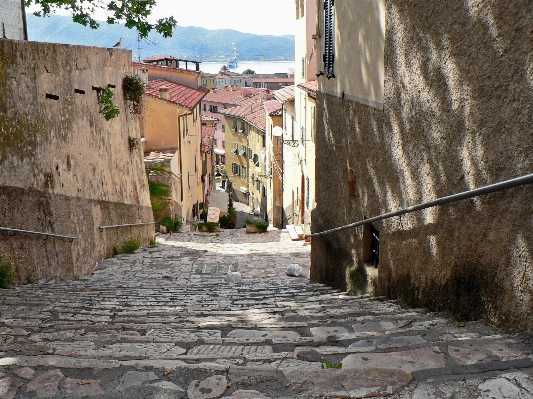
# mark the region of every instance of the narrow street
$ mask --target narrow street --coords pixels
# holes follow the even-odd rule
[[[533,343],[529,335],[501,335],[480,322],[458,323],[444,315],[404,307],[399,303],[375,298],[350,296],[308,281],[310,245],[290,241],[287,233],[278,231],[247,235],[241,229],[213,234],[181,233],[161,237],[157,248],[145,248],[132,255],[122,255],[101,262],[92,275],[77,280],[22,286],[0,291],[0,398],[180,398],[203,399],[392,397],[397,398],[533,398]],[[284,272],[291,262],[303,266],[303,277],[289,277]],[[242,281],[235,283],[224,282],[228,270],[241,273]]]

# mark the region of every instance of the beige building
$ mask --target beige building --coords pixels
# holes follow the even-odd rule
[[[302,168],[300,160],[300,135],[296,126],[295,95],[295,89],[293,85],[288,87],[275,91],[274,96],[279,102],[283,104],[282,115],[282,154],[283,186],[282,190],[283,196],[282,200],[283,212],[283,229],[288,224],[295,224],[299,225],[303,224],[303,218],[300,217],[301,191],[301,184]]]
[[[205,201],[209,188],[204,186],[202,180],[205,179],[202,168],[205,157],[202,153],[202,126],[200,114],[200,103],[207,91],[188,87],[165,79],[150,80],[146,88],[143,121],[142,127],[143,145],[147,164],[158,152],[171,150],[173,154],[169,161],[172,187],[171,214],[163,216],[181,217],[185,225],[194,225],[199,215],[199,209]]]
[[[267,163],[266,167],[267,175],[267,207],[268,221],[272,226],[280,229],[283,228],[283,146],[282,142],[283,122],[283,104],[276,99],[264,102],[266,118],[266,145]]]
[[[369,0],[355,2],[347,0],[326,0],[319,3],[317,40],[318,70],[316,157],[316,208],[313,212],[313,231],[317,233],[527,174],[533,172],[531,122],[533,116],[531,86],[531,50],[523,44],[529,41],[533,16],[521,7],[509,7],[502,3],[466,3]],[[379,266],[377,293],[392,298],[400,298],[412,305],[450,311],[460,320],[482,318],[505,330],[533,331],[533,230],[531,226],[533,187],[528,185],[470,199],[440,205],[329,234],[312,238],[311,280],[347,289],[365,275],[364,261]]]

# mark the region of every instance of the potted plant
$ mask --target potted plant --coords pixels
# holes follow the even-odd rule
[[[253,221],[249,219],[248,219],[244,222],[246,222],[246,232],[247,234],[258,233],[263,233],[267,231],[269,224],[268,222],[264,221]]]

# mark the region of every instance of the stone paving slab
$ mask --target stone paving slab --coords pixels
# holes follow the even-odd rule
[[[533,340],[531,335],[500,335],[482,322],[459,324],[443,315],[420,309],[407,309],[399,302],[365,296],[350,296],[320,284],[311,284],[305,276],[296,278],[285,275],[287,265],[297,262],[308,271],[310,246],[291,241],[285,231],[270,231],[266,234],[246,235],[243,229],[215,234],[179,233],[160,237],[158,248],[142,249],[131,255],[122,255],[103,261],[90,275],[76,281],[58,281],[0,290],[0,399],[47,397],[58,399],[89,397],[108,399],[186,398],[267,399],[389,397],[394,399],[449,398],[533,398]],[[241,283],[225,283],[222,275],[200,273],[208,265],[227,265],[242,275]]]

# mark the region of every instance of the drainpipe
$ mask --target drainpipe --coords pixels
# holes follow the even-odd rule
[[[23,21],[24,40],[28,40],[27,24],[25,8],[25,1],[23,0],[21,0],[22,22]]]

